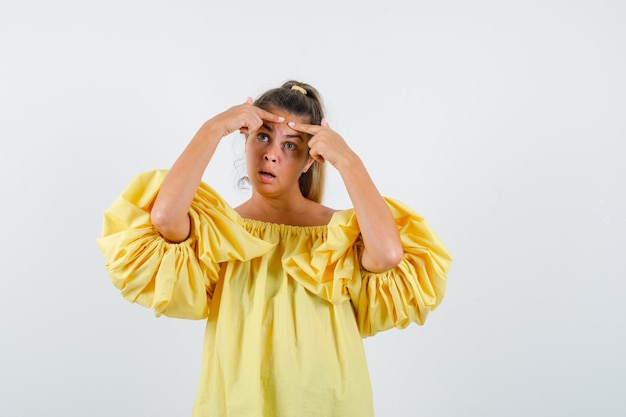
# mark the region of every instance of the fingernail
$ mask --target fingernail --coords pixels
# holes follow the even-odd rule
[[[279,122],[283,122],[285,120],[284,117],[280,117],[279,115],[278,120]]]
[[[292,127],[295,126],[295,122],[292,121],[288,123],[288,126]]]

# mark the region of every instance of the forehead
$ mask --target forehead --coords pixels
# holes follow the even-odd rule
[[[274,107],[268,107],[267,111],[278,116],[284,117],[286,122],[293,121],[298,123],[309,124],[310,122],[310,117],[306,115],[301,115],[289,112],[280,108]]]
[[[263,122],[265,126],[275,134],[283,136],[297,136],[303,139],[308,138],[308,135],[290,128],[287,123],[291,122],[291,121],[302,124],[309,124],[309,117],[297,115],[280,109],[270,108],[267,111],[276,115],[284,117],[285,121],[282,123],[275,123],[264,120]]]

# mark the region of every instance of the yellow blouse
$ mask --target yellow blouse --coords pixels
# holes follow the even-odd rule
[[[193,416],[253,417],[373,416],[372,397],[362,338],[393,327],[404,328],[411,322],[423,323],[427,316],[443,299],[451,259],[446,249],[420,216],[397,201],[386,199],[399,228],[405,255],[397,267],[382,273],[371,273],[360,267],[359,257],[362,245],[354,210],[337,211],[327,226],[294,226],[270,223],[242,218],[205,184],[201,184],[191,206],[192,232],[187,240],[176,244],[165,241],[150,222],[150,209],[167,171],[152,171],[137,176],[105,213],[102,237],[97,241],[113,283],[127,299],[155,310],[156,315],[192,319],[207,319],[200,381]]]

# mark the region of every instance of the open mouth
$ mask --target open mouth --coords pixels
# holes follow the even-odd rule
[[[259,171],[259,175],[262,177],[267,178],[271,178],[269,179],[275,178],[275,175],[266,171]]]

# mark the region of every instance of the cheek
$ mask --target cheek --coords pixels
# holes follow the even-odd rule
[[[292,151],[286,151],[285,153],[285,157],[291,160],[298,161],[302,159],[304,159],[304,152],[300,150],[296,150]]]
[[[244,149],[246,156],[253,156],[258,153],[262,150],[263,144],[257,141],[249,140],[247,140],[245,145],[245,149]]]
[[[310,156],[308,152],[308,147],[306,150],[302,149],[292,153],[288,156],[288,160],[295,166],[299,169],[303,169],[310,161]]]

